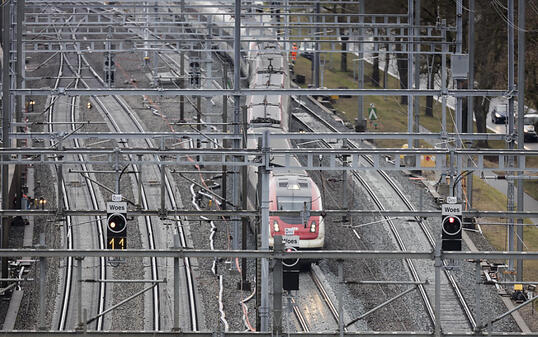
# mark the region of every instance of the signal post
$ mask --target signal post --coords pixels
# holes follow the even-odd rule
[[[122,250],[127,248],[127,228],[126,224],[127,220],[127,202],[117,201],[107,202],[107,249],[115,250],[118,249]],[[121,200],[121,195],[114,195],[112,200]]]
[[[461,240],[462,242],[462,232],[463,228],[462,223],[462,204],[442,204],[442,242],[441,249],[444,251],[461,251],[462,249]]]

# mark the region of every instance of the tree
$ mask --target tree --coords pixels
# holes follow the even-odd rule
[[[408,80],[408,55],[404,53],[396,53],[396,58],[397,66],[399,74],[399,81],[401,89],[406,89],[408,88],[407,84]],[[404,105],[408,105],[408,96],[402,95],[400,99],[400,103]],[[401,44],[396,44],[396,50],[401,51]]]
[[[347,72],[347,45],[346,41],[350,38],[346,35],[346,31],[344,28],[341,32],[341,51],[342,49],[341,58],[341,72]],[[341,12],[342,14],[346,13],[346,4],[342,2],[341,7]],[[337,21],[342,22],[343,21],[343,17],[339,17]],[[335,5],[334,11],[336,14],[336,3]]]
[[[433,55],[431,57],[427,55],[426,58],[426,68],[428,78],[427,83],[427,89],[434,89],[435,79],[436,74],[438,74],[440,66],[440,62],[437,56]],[[426,96],[425,115],[433,118],[433,100],[434,102],[433,96]]]
[[[507,45],[506,41],[507,33],[507,29],[506,24],[501,24],[502,21],[497,10],[495,3],[491,3],[485,1],[477,1],[476,6],[477,11],[476,15],[475,44],[475,50],[480,51],[475,58],[475,80],[478,84],[479,88],[487,89],[500,88],[506,88],[507,76],[506,77],[507,51]],[[478,132],[486,133],[486,117],[489,110],[490,100],[488,96],[475,100],[475,116]],[[478,145],[482,147],[487,146],[487,141],[481,141]]]

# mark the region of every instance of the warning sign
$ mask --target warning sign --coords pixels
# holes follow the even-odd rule
[[[375,108],[372,103],[371,105],[368,111],[369,111],[369,120],[373,121],[378,119],[376,111],[376,108]]]

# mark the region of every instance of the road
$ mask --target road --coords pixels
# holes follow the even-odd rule
[[[491,100],[490,105],[489,113],[488,113],[486,121],[488,129],[498,134],[506,134],[506,124],[493,124],[491,117],[491,112],[495,105],[503,104],[507,104],[507,100],[504,98],[495,98]],[[538,150],[538,142],[525,142],[524,146],[526,150]],[[517,126],[514,127],[517,128]]]
[[[507,99],[503,97],[495,97],[491,99],[489,111],[487,118],[487,128],[495,133],[506,134],[506,126],[503,124],[494,124],[491,120],[491,111],[495,105],[502,104],[507,104]],[[389,61],[388,74],[399,80],[398,70],[395,58],[394,58],[392,54]],[[364,45],[365,53],[364,60],[373,65],[373,60],[371,51],[373,50],[373,44],[367,44]],[[525,150],[538,150],[538,142],[525,142]],[[420,84],[420,88],[427,88],[427,74],[421,74]],[[452,109],[455,109],[456,99],[450,96],[447,99],[447,106]],[[380,56],[379,63],[379,69],[383,70],[385,65],[385,58]],[[351,52],[358,56],[358,48],[353,44],[349,47]],[[440,84],[439,79],[437,79],[434,85],[435,89],[440,89]],[[453,81],[450,80],[448,87],[453,89]],[[433,98],[440,102],[440,98],[436,96]],[[353,68],[357,66],[357,62],[354,62]],[[529,112],[537,113],[531,108]]]

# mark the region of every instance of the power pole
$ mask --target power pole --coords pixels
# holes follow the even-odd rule
[[[185,53],[181,47],[180,54],[180,87],[183,88],[185,87],[185,71],[184,67],[185,59]],[[181,29],[182,35],[185,31],[185,4],[184,0],[182,0],[180,6],[181,16],[180,14],[181,25]],[[179,123],[185,123],[184,109],[184,105],[185,99],[184,95],[180,95],[180,110]]]
[[[235,0],[235,14],[234,37],[234,91],[239,92],[241,85],[240,81],[241,65],[241,53],[240,55],[241,47],[240,43],[241,35],[241,0]],[[240,105],[241,95],[234,95],[234,113],[233,115],[234,131],[233,149],[240,149]],[[238,171],[237,167],[234,167],[234,174],[232,177],[232,198],[234,206],[237,210],[239,203],[239,186]],[[232,243],[233,249],[238,250],[239,248],[238,240],[240,235],[239,232],[239,219],[236,215],[231,218],[233,222]]]
[[[468,89],[474,89],[474,21],[475,17],[474,12],[475,4],[475,0],[469,0],[469,12],[468,23],[469,27],[468,38],[469,66]],[[467,103],[467,133],[473,133],[473,123],[474,97],[469,95]],[[473,206],[472,200],[473,190],[473,176],[471,173],[466,179],[467,208],[469,211]],[[473,163],[470,157],[468,160],[469,164]]]
[[[462,54],[463,50],[463,9],[462,0],[456,0],[456,54]],[[463,133],[462,126],[463,97],[459,96],[456,101],[456,133]],[[462,198],[462,194],[461,183],[458,182],[455,187],[456,191],[455,195],[461,202]],[[464,83],[464,79],[456,79],[456,89],[462,89]],[[462,162],[458,158],[456,165],[457,169],[455,174],[459,174],[461,172]],[[456,142],[456,148],[461,149],[463,145],[461,139],[462,138],[457,137]]]
[[[3,92],[2,109],[2,147],[6,149],[11,147],[9,135],[11,124],[11,96],[10,91],[11,87],[10,64],[10,56],[11,44],[10,33],[11,11],[11,6],[6,1],[2,7],[2,43],[3,53],[2,86]],[[8,198],[9,192],[9,176],[8,172],[9,168],[9,164],[2,164],[1,175],[2,209],[9,209],[9,202]],[[0,240],[1,244],[1,248],[8,248],[9,222],[8,217],[0,217],[1,221],[1,236]],[[2,257],[2,278],[8,278],[8,272],[7,257]],[[9,155],[4,155],[3,159],[5,163],[10,159]],[[2,282],[5,288],[5,282]]]
[[[228,122],[227,110],[228,96],[223,94],[223,109],[222,113],[223,131],[225,133],[227,133],[228,129],[227,121]],[[224,201],[227,199],[227,166],[223,165],[222,168],[222,183],[221,181],[222,188],[221,195]],[[227,84],[228,80],[227,71],[228,73],[227,64],[223,63],[222,71],[223,73],[223,82],[222,86],[225,90],[228,88]],[[228,147],[227,141],[223,139],[223,147],[226,148]],[[226,202],[222,202],[222,209],[226,209]]]
[[[413,45],[416,52],[414,59],[414,85],[415,89],[420,89],[420,55],[419,53],[421,48],[420,45],[420,39],[415,43]],[[414,32],[414,36],[420,36],[420,27],[419,29],[421,18],[421,0],[415,0],[414,11],[415,12],[414,23],[415,27]],[[413,108],[414,119],[413,130],[418,134],[419,130],[420,97],[414,95],[414,110]],[[415,139],[413,146],[415,148],[419,148],[419,139]]]
[[[508,33],[508,92],[512,93],[514,89],[514,24],[514,0],[508,0],[508,21],[507,29]],[[514,123],[515,119],[514,114],[514,96],[510,94],[508,101],[508,123],[507,132],[509,149],[512,150],[515,148],[515,139],[513,139],[514,131]],[[514,181],[510,179],[507,181],[508,185],[507,190],[507,211],[514,211]],[[508,221],[507,243],[508,251],[514,251],[514,219],[510,218]],[[509,258],[508,265],[508,271],[514,271],[514,260]],[[514,157],[510,156],[508,159],[509,168],[514,166]]]
[[[518,103],[518,117],[517,133],[518,135],[518,150],[524,150],[524,129],[523,118],[521,118],[524,114],[525,90],[525,0],[519,0],[518,3]],[[523,212],[524,208],[524,199],[523,180],[518,178],[517,183],[517,212]],[[519,226],[517,226],[517,236],[518,238],[516,247],[517,251],[523,251],[523,219],[517,219]],[[523,260],[517,260],[517,271],[516,280],[520,283],[523,279]],[[523,163],[523,159],[521,156],[518,161],[520,168]]]
[[[408,27],[409,43],[406,48],[407,56],[407,88],[413,88],[413,52],[412,54],[414,41],[413,37],[414,31],[412,28],[414,21],[413,19],[414,15],[414,0],[408,0]],[[414,131],[413,124],[414,120],[413,115],[414,106],[413,105],[413,96],[408,94],[407,101],[407,130],[410,134]],[[409,160],[409,165],[415,166],[416,160],[416,156],[410,156],[408,160]],[[411,149],[413,148],[414,144],[410,137],[408,140],[408,148]]]
[[[244,211],[248,208],[248,168],[245,166],[241,166],[241,179],[242,191],[241,206]],[[246,216],[242,216],[241,220],[242,224],[241,233],[241,250],[248,250],[247,243],[248,238],[247,234],[249,222],[249,218]],[[241,289],[245,290],[250,291],[251,287],[250,283],[247,280],[247,259],[242,257],[241,262],[241,280],[240,285],[242,285]],[[244,106],[242,116],[242,127],[243,131],[242,148],[246,150],[248,146],[247,141],[247,129],[248,125],[247,116],[247,108]]]
[[[359,42],[358,47],[358,89],[364,89],[364,44],[361,42]],[[357,120],[356,124],[355,129],[360,132],[366,130],[366,121],[364,117],[364,100],[363,96],[358,96],[357,101],[358,105]],[[359,31],[359,39],[362,39],[364,30],[363,30],[362,26],[364,22],[365,6],[365,0],[360,0],[359,5]]]
[[[316,28],[315,37],[315,41],[316,39],[313,58],[313,66],[314,72],[313,76],[314,82],[314,87],[319,89],[320,85],[320,52],[319,54],[320,45],[318,41],[320,32],[319,28]],[[317,0],[315,6],[315,13],[316,23],[320,23],[320,0]]]
[[[263,160],[266,165],[259,167],[260,197],[261,202],[260,207],[261,231],[261,250],[265,251],[269,250],[269,206],[270,202],[269,197],[269,156],[267,152],[269,149],[269,131],[264,131],[262,143],[262,149],[264,158]],[[261,285],[261,301],[259,309],[260,323],[260,331],[267,331],[269,327],[269,273],[269,262],[267,258],[261,258],[261,280],[259,280]]]

